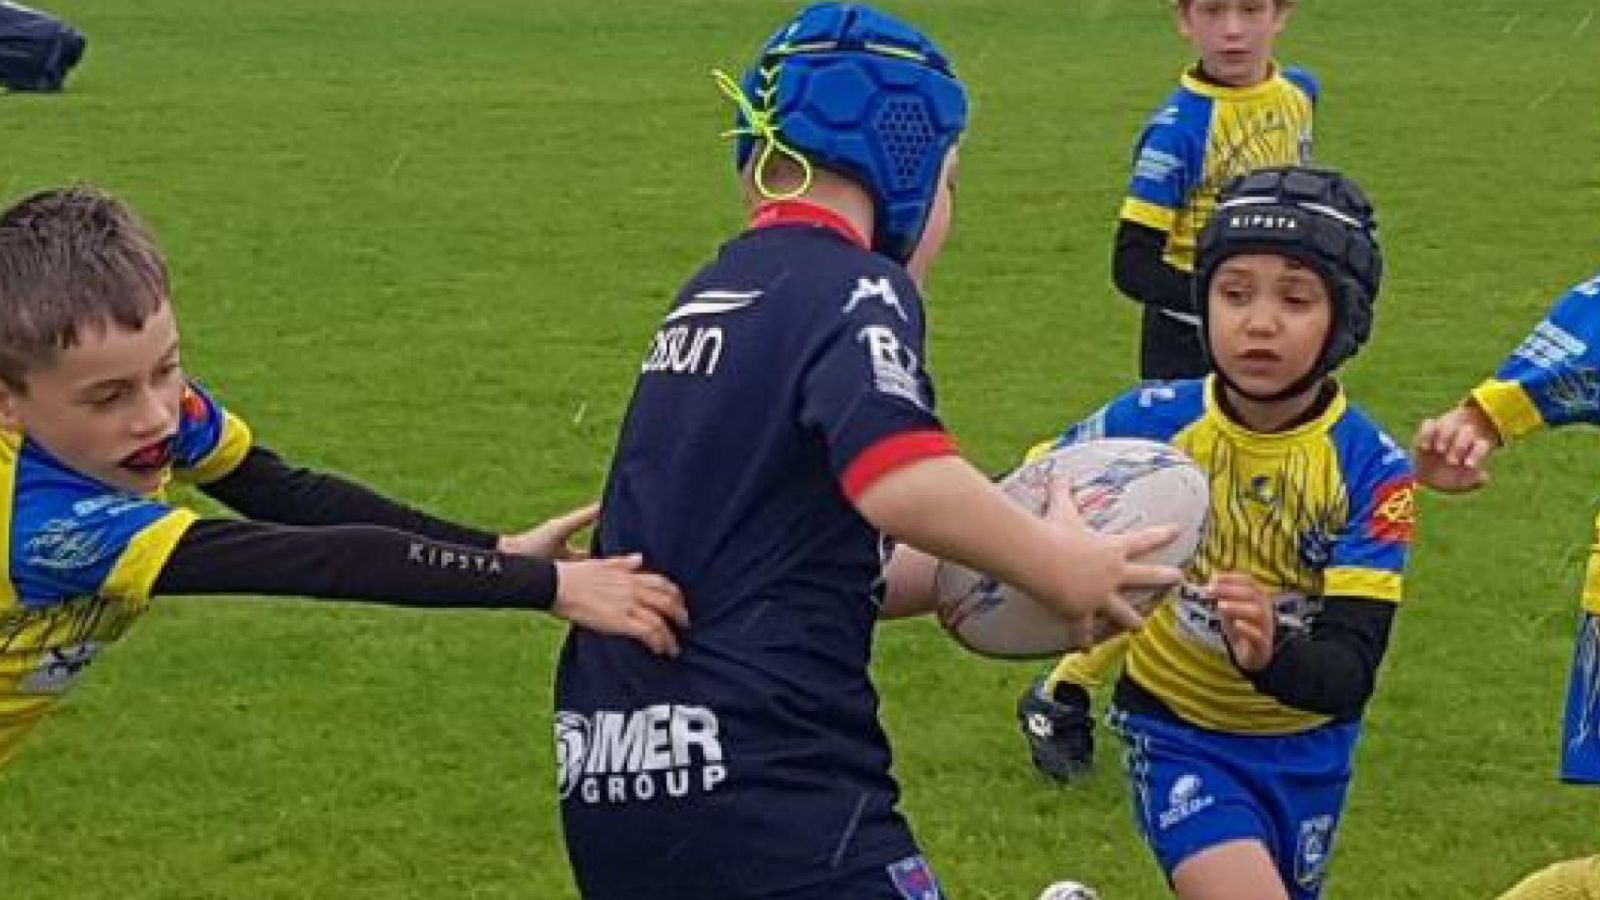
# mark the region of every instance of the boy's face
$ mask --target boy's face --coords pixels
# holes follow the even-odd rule
[[[1214,365],[1249,395],[1262,396],[1275,395],[1305,376],[1319,359],[1332,322],[1333,309],[1328,290],[1320,274],[1296,259],[1270,253],[1232,255],[1220,264],[1213,276],[1208,293],[1208,336]]]
[[[161,488],[171,463],[172,441],[177,432],[185,381],[180,368],[177,326],[169,304],[164,304],[135,331],[108,322],[81,329],[78,344],[59,353],[52,362],[27,372],[25,393],[0,383],[0,425],[25,434],[67,466],[98,481],[132,493],[148,494]]]
[[[1285,26],[1289,15],[1289,5],[1275,0],[1180,0],[1177,10],[1179,30],[1198,49],[1206,75],[1227,85],[1241,87],[1259,83],[1267,77],[1275,39]]]
[[[921,239],[907,262],[907,270],[920,289],[925,289],[928,273],[940,253],[949,234],[953,217],[954,195],[959,163],[959,148],[952,148],[944,161],[938,188]]]

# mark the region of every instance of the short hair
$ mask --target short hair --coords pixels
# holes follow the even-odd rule
[[[16,391],[26,390],[25,374],[54,360],[57,354],[76,345],[84,330],[115,325],[136,331],[167,302],[170,287],[166,263],[151,233],[124,203],[94,186],[80,184],[36,192],[0,213],[0,379]]]
[[[1171,5],[1175,8],[1180,9],[1192,6],[1195,0],[1171,0]],[[1296,5],[1297,0],[1273,0],[1273,5],[1280,8],[1291,7]]]

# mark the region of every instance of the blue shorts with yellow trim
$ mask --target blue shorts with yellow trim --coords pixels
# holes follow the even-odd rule
[[[1569,679],[1563,726],[1560,776],[1563,781],[1579,784],[1600,784],[1600,615],[1586,612],[1581,618],[1578,627]]]
[[[1335,723],[1292,735],[1247,735],[1207,731],[1170,718],[1130,713],[1113,706],[1107,714],[1107,725],[1124,741],[1135,820],[1168,879],[1182,862],[1198,852],[1228,842],[1248,839],[1260,841],[1272,855],[1292,899],[1312,900],[1321,894],[1332,844],[1345,803],[1354,749],[1360,734],[1360,723]]]

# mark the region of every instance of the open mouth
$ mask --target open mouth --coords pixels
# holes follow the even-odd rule
[[[168,437],[142,447],[123,458],[119,463],[122,467],[141,474],[148,474],[163,469],[172,463],[174,438]]]

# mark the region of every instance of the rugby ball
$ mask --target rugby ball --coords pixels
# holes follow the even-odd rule
[[[1145,440],[1116,438],[1086,441],[1057,448],[1014,471],[999,486],[1009,498],[1036,516],[1045,514],[1053,485],[1064,478],[1085,524],[1101,533],[1120,533],[1166,523],[1177,524],[1181,533],[1169,544],[1145,556],[1140,561],[1186,569],[1200,548],[1210,515],[1209,489],[1207,475],[1187,456],[1169,445]],[[945,559],[938,564],[935,577],[938,618],[947,632],[967,649],[984,656],[1009,659],[1051,657],[1076,648],[1065,619],[1045,605],[994,578]],[[1145,613],[1155,608],[1170,589],[1151,589],[1128,595],[1128,600]]]
[[[1074,881],[1060,881],[1050,885],[1040,894],[1037,900],[1100,900],[1100,895],[1095,890],[1084,884]]]

